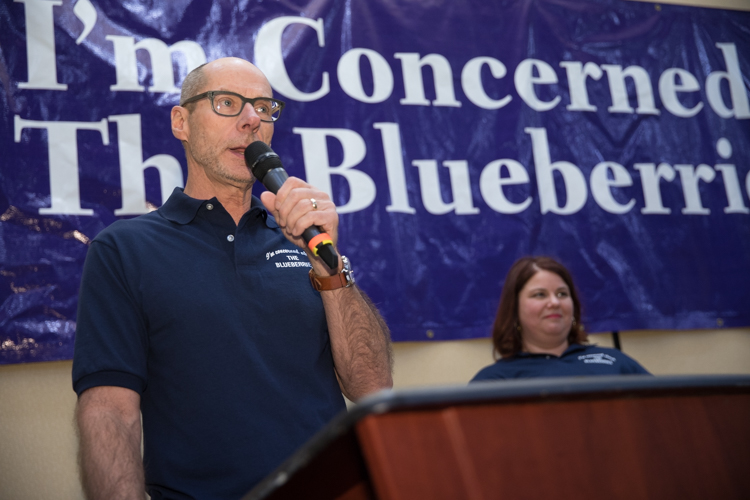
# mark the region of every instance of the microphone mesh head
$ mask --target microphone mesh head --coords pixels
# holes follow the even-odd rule
[[[280,159],[278,157],[268,145],[261,141],[255,141],[247,146],[244,152],[245,161],[246,165],[257,179],[262,183],[265,175],[270,169],[282,166]]]
[[[247,146],[244,153],[246,161],[250,167],[263,154],[268,152],[272,152],[272,149],[268,145],[261,141],[255,141]]]

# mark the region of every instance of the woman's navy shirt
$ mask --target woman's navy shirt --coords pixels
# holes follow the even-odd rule
[[[484,380],[568,376],[635,374],[650,374],[640,364],[617,349],[589,345],[571,344],[560,357],[550,354],[535,354],[522,352],[510,357],[500,359],[495,363],[480,370],[471,382]]]

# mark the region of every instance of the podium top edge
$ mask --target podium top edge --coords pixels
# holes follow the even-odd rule
[[[614,375],[612,376],[588,376],[482,381],[466,385],[439,386],[431,387],[380,391],[364,398],[348,412],[350,418],[357,420],[366,414],[375,414],[422,406],[468,404],[530,398],[545,398],[569,395],[582,395],[591,394],[615,396],[624,392],[633,392],[647,394],[651,392],[702,390],[702,392],[714,390],[750,390],[750,375],[681,375],[663,376],[641,375]]]

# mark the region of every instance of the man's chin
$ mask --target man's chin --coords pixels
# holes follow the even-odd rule
[[[243,159],[242,164],[234,164],[226,168],[224,172],[227,179],[234,182],[252,185],[256,179],[251,172],[246,166]]]
[[[226,179],[234,185],[240,188],[251,188],[255,181],[255,178],[251,176],[248,178],[241,178],[233,176],[231,177],[226,177]]]

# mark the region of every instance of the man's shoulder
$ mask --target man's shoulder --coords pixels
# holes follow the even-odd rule
[[[163,231],[170,223],[165,219],[156,211],[152,212],[128,219],[121,219],[117,220],[99,232],[93,241],[108,244],[115,244],[121,241],[127,241],[140,238],[152,231]]]

